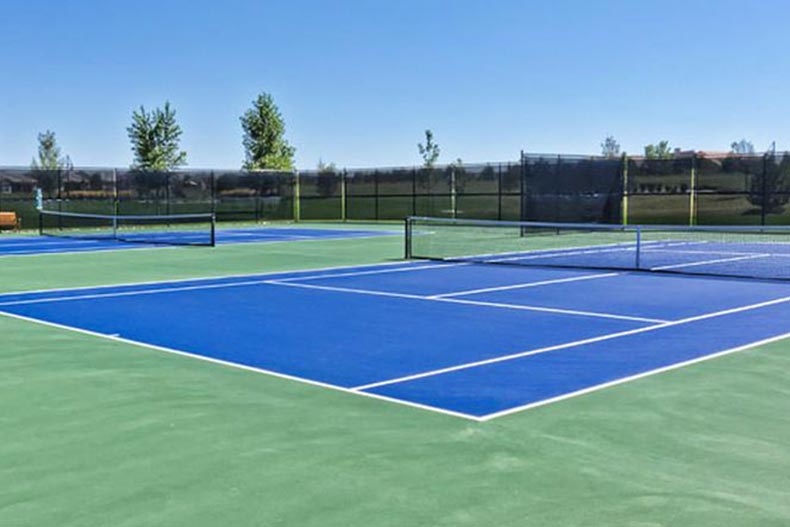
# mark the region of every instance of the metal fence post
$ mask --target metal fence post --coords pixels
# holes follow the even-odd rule
[[[523,149],[520,154],[519,186],[519,195],[520,207],[519,216],[521,221],[527,221],[526,206],[526,198],[525,194],[526,182],[526,161]]]
[[[451,216],[454,220],[457,216],[457,195],[456,174],[456,170],[454,165],[450,165],[450,178],[449,182],[450,186]]]
[[[346,222],[347,220],[347,172],[344,168],[340,175],[341,179],[341,221]]]
[[[378,170],[375,170],[373,174],[374,176],[374,219],[379,222],[379,175]]]
[[[697,176],[697,157],[695,152],[692,156],[690,178],[689,201],[689,225],[692,226],[696,224],[696,198]]]
[[[629,201],[630,187],[628,165],[628,157],[625,152],[621,157],[622,184],[621,195],[621,209],[622,225],[629,225]]]
[[[113,214],[117,216],[120,214],[120,194],[118,184],[117,169],[113,169],[113,187],[112,204]]]
[[[417,215],[417,171],[416,167],[412,167],[412,215],[415,216]]]
[[[300,175],[298,169],[293,172],[294,181],[293,200],[293,221],[299,222],[301,218],[301,203],[300,180]]]
[[[502,164],[500,163],[498,164],[497,185],[497,219],[501,221],[502,219]],[[508,162],[508,172],[510,168],[510,164]]]
[[[761,225],[764,226],[766,225],[767,216],[768,194],[767,188],[768,188],[767,182],[768,174],[768,151],[763,156],[763,167],[761,195]]]

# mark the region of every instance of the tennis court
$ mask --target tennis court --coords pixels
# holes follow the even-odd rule
[[[4,434],[0,469],[12,483],[5,490],[3,514],[20,525],[247,524],[251,516],[266,524],[351,525],[366,517],[375,525],[510,525],[629,525],[652,522],[658,525],[784,525],[787,511],[788,349],[790,281],[714,275],[774,275],[784,268],[782,233],[680,233],[644,232],[639,252],[630,231],[561,230],[415,220],[409,225],[412,260],[403,260],[403,235],[328,236],[271,243],[220,243],[215,247],[183,247],[5,258],[0,280],[1,414]],[[309,230],[392,233],[393,225],[310,224]],[[634,271],[637,252],[642,266],[674,266],[657,272]],[[48,237],[38,242],[73,241]],[[139,246],[116,241],[117,248]]]
[[[557,260],[574,265],[579,254],[595,258],[634,251],[629,245],[592,245],[580,248],[575,235],[572,248],[499,256],[512,265],[475,261],[414,262],[311,271],[0,295],[0,310],[5,314],[107,338],[236,366],[366,396],[477,420],[488,420],[790,336],[790,282],[551,267]],[[722,258],[711,256],[725,251],[720,243],[704,248],[678,244],[676,240],[648,245],[646,251],[660,255],[659,267],[721,274]],[[306,306],[323,314],[311,319],[305,331]],[[739,264],[762,260],[729,255]],[[424,248],[430,233],[412,240]],[[682,258],[682,263],[667,263],[667,255]],[[774,252],[760,244],[760,255]]]
[[[175,228],[150,232],[131,232],[125,235],[128,239],[120,241],[109,234],[88,231],[64,232],[52,231],[50,236],[10,236],[6,238],[0,238],[0,257],[4,256],[49,254],[125,250],[160,247],[164,245],[176,246],[204,244],[209,238],[208,225],[203,229],[181,229]],[[216,229],[216,244],[262,243],[393,235],[395,232],[361,230],[357,229],[327,229],[288,227],[249,227]],[[158,223],[163,221],[157,218]]]

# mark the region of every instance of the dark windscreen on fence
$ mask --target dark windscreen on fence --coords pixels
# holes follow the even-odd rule
[[[691,216],[692,169],[693,158],[667,159],[628,158],[627,163],[628,214],[627,221],[632,224],[648,224],[689,225]]]
[[[320,170],[293,172],[282,171],[184,170],[162,172],[121,169],[65,168],[58,170],[15,168],[0,169],[0,210],[17,212],[25,228],[36,226],[35,194],[39,188],[47,210],[91,214],[130,215],[165,215],[215,212],[218,222],[305,221],[398,221],[410,216],[477,219],[619,224],[722,225],[790,225],[790,154],[782,153],[755,155],[677,153],[666,159],[527,154],[519,162],[467,164],[460,162],[444,166],[353,169],[324,168]]]

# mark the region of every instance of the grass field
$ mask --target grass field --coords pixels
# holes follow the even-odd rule
[[[1,527],[44,526],[343,526],[720,526],[787,526],[790,522],[790,342],[784,341],[485,423],[476,423],[176,356],[0,316],[0,483],[0,523]],[[402,257],[402,241],[398,236],[174,249],[0,258],[0,292],[125,283],[387,262]],[[310,331],[311,311],[305,306],[304,331]]]

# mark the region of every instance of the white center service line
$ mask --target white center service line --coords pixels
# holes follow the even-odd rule
[[[363,385],[351,388],[355,391],[362,391],[439,375],[513,360],[540,354],[619,338],[653,331],[670,327],[687,324],[699,321],[790,302],[790,295],[782,298],[720,311],[635,329],[590,338],[536,349],[489,359],[461,364],[448,367]]]
[[[534,306],[478,301],[453,298],[436,298],[411,294],[328,286],[271,280],[266,284],[318,290],[375,296],[410,299],[416,300],[460,304],[496,308],[537,312],[589,317],[622,320],[646,323],[663,323],[667,320],[615,314]]]

